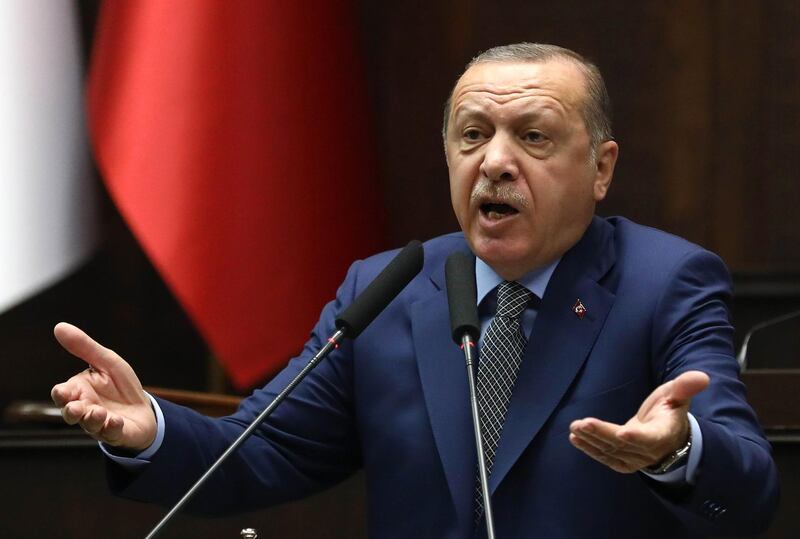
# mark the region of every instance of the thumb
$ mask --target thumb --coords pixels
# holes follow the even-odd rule
[[[98,371],[107,372],[113,368],[121,359],[118,355],[111,350],[102,346],[77,327],[67,323],[61,322],[54,327],[54,335],[58,342],[69,352],[87,363]]]
[[[689,371],[680,375],[671,382],[670,387],[665,396],[677,406],[681,406],[686,405],[696,395],[707,388],[710,382],[710,378],[706,373],[699,371]]]

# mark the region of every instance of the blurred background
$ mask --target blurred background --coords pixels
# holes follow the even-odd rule
[[[614,184],[598,213],[621,216],[683,236],[723,256],[736,285],[732,308],[738,346],[752,325],[800,308],[800,229],[794,221],[800,196],[800,2],[795,0],[458,1],[313,1],[293,7],[272,1],[9,1],[0,7],[0,121],[1,186],[0,351],[6,366],[0,379],[1,535],[5,537],[141,537],[158,520],[161,510],[110,498],[105,489],[101,459],[89,439],[23,407],[48,400],[51,386],[84,368],[52,339],[52,326],[62,319],[76,324],[132,363],[146,386],[243,396],[269,378],[300,348],[322,305],[331,298],[352,259],[458,229],[451,208],[440,132],[443,103],[465,64],[478,52],[495,45],[523,41],[554,43],[576,50],[600,65],[612,99],[614,132],[621,148]],[[784,483],[781,513],[768,537],[795,537],[800,521],[789,509],[800,501],[800,439],[797,435],[800,324],[796,318],[758,331],[750,341],[748,367],[754,370],[752,396],[773,443]],[[182,516],[164,537],[235,536],[245,526],[291,537],[358,537],[364,535],[362,477],[308,501],[215,522]],[[277,317],[271,311],[295,297],[302,283],[301,303]]]

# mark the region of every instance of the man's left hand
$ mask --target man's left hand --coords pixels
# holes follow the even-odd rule
[[[686,445],[690,431],[687,413],[692,398],[707,387],[710,381],[708,375],[699,371],[689,371],[655,389],[642,404],[636,415],[623,425],[619,425],[594,418],[585,418],[571,422],[569,439],[572,444],[592,458],[621,473],[632,473],[662,461],[671,453]]]

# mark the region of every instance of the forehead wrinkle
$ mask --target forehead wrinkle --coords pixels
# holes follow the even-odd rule
[[[539,88],[536,84],[503,85],[487,81],[478,81],[461,86],[461,93],[466,93],[479,92],[492,94],[499,97],[523,93],[527,90]]]
[[[491,96],[471,96],[476,92],[471,91],[459,96],[454,104],[453,117],[455,121],[463,115],[482,117],[490,116],[491,112],[479,103],[484,97],[500,107],[518,99],[532,99],[533,103],[522,105],[525,110],[517,115],[520,120],[545,116],[551,111],[559,115],[567,115],[571,107],[564,103],[555,96],[548,93],[529,95],[522,92],[514,92],[515,97],[510,97],[501,100],[495,99]]]
[[[495,102],[501,104],[523,97],[541,95],[548,96],[549,92],[543,88],[534,84],[509,86],[510,85],[499,85],[483,81],[465,85],[459,88],[455,98],[455,102],[459,102],[472,96],[477,95],[479,100],[481,96]],[[537,94],[536,90],[542,91]]]
[[[559,71],[553,72],[552,69],[543,72],[540,66],[547,67],[550,63],[535,63],[537,72],[516,80],[507,80],[499,83],[486,79],[482,71],[486,66],[502,66],[503,64],[489,63],[484,65],[479,64],[466,71],[458,82],[453,92],[453,112],[466,100],[472,100],[479,101],[484,98],[498,105],[503,105],[517,99],[528,97],[534,98],[543,97],[557,104],[553,109],[561,109],[561,114],[568,114],[574,111],[580,112],[583,105],[583,95],[581,89],[577,88],[569,72],[564,73]]]

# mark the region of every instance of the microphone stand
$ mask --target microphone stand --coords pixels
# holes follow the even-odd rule
[[[475,345],[468,332],[464,332],[461,341],[461,346],[465,357],[474,431],[477,451],[479,474],[484,505],[484,517],[486,521],[488,539],[495,539],[492,509],[488,483],[488,475],[486,465],[477,400],[474,376],[474,351]]]
[[[755,325],[746,333],[737,356],[737,361],[739,365],[740,372],[742,372],[746,369],[747,363],[747,354],[749,342],[753,334],[765,328],[770,327],[795,318],[800,317],[800,310],[797,310],[761,322]]]
[[[151,531],[144,539],[153,539],[157,534],[180,509],[187,503],[210,476],[226,461],[229,456],[239,448],[286,397],[318,363],[334,349],[338,347],[339,343],[345,335],[345,328],[337,330],[326,343],[308,363],[256,418],[214,463],[194,484],[176,504]]]
[[[346,336],[351,339],[356,338],[422,269],[424,258],[423,247],[419,241],[413,240],[402,249],[335,321],[337,330],[309,362],[241,434],[150,532],[145,539],[152,539],[163,527],[185,504],[224,461],[244,443],[259,426],[318,363],[334,349],[338,347],[338,343]]]

